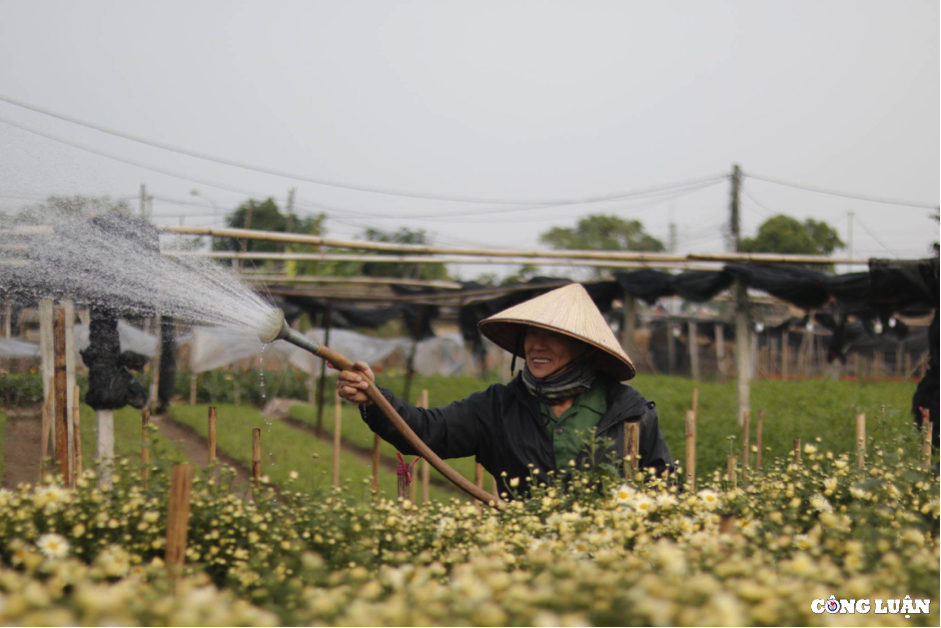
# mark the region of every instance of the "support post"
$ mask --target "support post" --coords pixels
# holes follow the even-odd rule
[[[930,416],[930,409],[922,407],[921,409],[922,419],[922,425],[923,453],[925,466],[930,468],[931,464],[931,441],[933,433],[933,422]]]
[[[742,457],[743,479],[745,474],[745,471],[749,466],[750,434],[749,435],[750,421],[750,412],[746,411],[743,424],[743,444]]]
[[[213,463],[217,457],[217,409],[214,405],[208,408],[208,427],[207,431],[208,439],[208,462]]]
[[[73,389],[73,396],[74,402],[72,414],[73,428],[72,432],[73,436],[73,464],[72,483],[74,487],[78,477],[80,477],[83,471],[83,461],[80,422],[80,391],[79,386],[75,385]]]
[[[793,438],[793,461],[795,465],[801,465],[801,442],[800,438]]]
[[[52,407],[51,398],[43,403],[42,407],[41,426],[40,455],[40,483],[45,483],[46,467],[49,447],[50,433],[52,425]],[[50,389],[52,387],[50,382]]]
[[[727,463],[727,476],[730,483],[733,488],[737,486],[737,456],[728,456]]]
[[[697,339],[697,322],[690,320],[688,323],[688,348],[691,367],[691,376],[694,381],[700,380],[699,355]]]
[[[190,395],[189,399],[190,405],[195,405],[197,397],[197,373],[193,372],[190,377]]]
[[[261,472],[261,432],[260,428],[253,428],[252,433],[252,464],[251,468],[252,472],[252,479],[253,487],[257,490],[260,484]]]
[[[333,461],[333,487],[337,488],[340,484],[340,470],[341,448],[341,419],[342,411],[341,400],[338,390],[335,390],[334,409],[333,452],[334,456]]]
[[[668,357],[668,367],[667,371],[669,375],[674,375],[676,353],[675,344],[674,327],[672,318],[667,318],[666,323]]]
[[[866,419],[866,415],[861,413],[856,415],[856,438],[857,460],[857,465],[858,469],[865,469],[866,434],[866,429],[865,425]]]
[[[639,442],[640,430],[639,422],[624,422],[624,450],[623,454],[627,464],[627,468],[632,476],[637,469],[638,465]]]
[[[686,466],[687,482],[690,492],[695,491],[696,469],[696,416],[694,410],[688,410],[686,414]]]
[[[38,304],[38,310],[40,322],[40,342],[41,364],[43,383],[43,394],[44,402],[49,402],[51,417],[54,412],[54,376],[55,372],[54,361],[53,310],[53,302],[49,299],[41,299]],[[51,445],[55,447],[54,435],[53,433]]]
[[[699,392],[698,387],[694,387],[692,393],[692,411],[694,415],[694,418],[698,418],[698,404]]]
[[[114,435],[113,410],[96,410],[96,417],[97,432],[96,449],[96,456],[98,461],[99,471],[99,487],[105,488],[110,486],[111,482],[111,471],[114,454]]]
[[[749,339],[751,335],[748,308],[747,289],[742,283],[736,282],[734,289],[736,301],[736,364],[738,409],[737,418],[740,425],[744,423],[744,413],[750,410],[750,385],[751,373]]]
[[[421,467],[422,495],[423,503],[428,503],[430,500],[430,464],[422,458]],[[422,389],[420,406],[424,408],[429,408],[429,394],[427,389]],[[493,495],[497,495],[496,491],[494,491]]]
[[[634,356],[634,337],[636,321],[636,298],[632,295],[625,291],[622,291],[623,312],[621,330],[621,345],[625,352],[630,356]]]
[[[325,400],[325,389],[327,370],[322,364],[318,386],[317,399],[317,415],[316,430],[319,435],[324,434],[323,423],[323,415]],[[323,315],[324,340],[323,344],[329,346],[332,321],[332,300],[327,300],[326,308]]]
[[[67,415],[71,415],[73,406],[77,405],[76,384],[76,375],[74,330],[75,314],[74,302],[70,300],[60,302],[65,314],[65,363],[67,396],[66,400],[67,406]],[[73,422],[68,418],[68,442],[74,444],[75,440]],[[69,470],[74,469],[74,457],[75,453],[74,446],[69,446]]]
[[[165,563],[177,575],[184,565],[188,530],[188,524],[193,477],[193,466],[186,464],[177,464],[172,467],[170,491],[167,518],[167,527]]]
[[[762,468],[763,442],[762,440],[763,436],[763,409],[758,409],[758,419],[756,433],[756,450],[757,448],[755,468],[759,470]]]
[[[162,352],[161,331],[161,322],[162,318],[158,313],[153,320],[153,328],[155,336],[157,340],[157,350],[151,362],[151,383],[148,407],[155,413],[159,405],[159,384],[161,356]]]
[[[724,328],[722,324],[717,323],[714,327],[715,331],[715,341],[718,376],[719,382],[724,381],[726,375],[725,370],[725,355],[724,332]]]
[[[148,486],[150,461],[150,436],[149,432],[150,416],[150,410],[145,407],[142,411],[142,437],[141,460],[142,486],[146,490]]]
[[[398,499],[403,500],[409,500],[409,484],[405,475],[397,475],[397,491]]]
[[[69,416],[70,406],[67,401],[69,396],[66,363],[66,350],[65,335],[66,319],[64,307],[60,305],[55,309],[54,328],[54,381],[55,391],[54,420],[56,468],[62,479],[63,484],[70,485],[71,481],[70,470],[71,472],[69,449],[70,442],[69,435]]]

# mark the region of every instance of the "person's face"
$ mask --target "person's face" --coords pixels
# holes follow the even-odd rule
[[[533,326],[529,326],[524,341],[524,349],[527,365],[530,372],[534,377],[542,378],[569,364],[574,359],[579,356],[584,349],[584,343],[569,336]]]

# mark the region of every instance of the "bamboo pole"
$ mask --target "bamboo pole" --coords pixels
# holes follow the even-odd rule
[[[83,459],[81,439],[80,418],[80,391],[79,386],[75,385],[73,393],[74,404],[73,407],[73,450],[74,448],[72,483],[74,487],[78,477],[80,477],[83,471]]]
[[[627,462],[627,467],[630,471],[632,476],[637,469],[638,465],[639,442],[640,430],[639,420],[634,422],[624,422],[624,457]]]
[[[750,351],[749,342],[751,337],[749,307],[748,302],[747,289],[745,285],[737,281],[733,288],[736,299],[735,320],[737,395],[738,408],[737,415],[738,424],[742,425],[744,418],[744,412],[750,410],[750,386],[752,370],[750,362]]]
[[[421,468],[422,495],[423,503],[428,503],[430,500],[430,466],[426,460],[422,459],[420,464]],[[429,407],[429,396],[428,389],[423,389],[420,398],[420,407],[427,408]]]
[[[738,456],[728,456],[727,463],[727,475],[730,483],[733,487],[737,487],[737,464]]]
[[[42,404],[41,430],[40,451],[40,483],[45,482],[46,468],[46,463],[48,456],[50,433],[52,421],[51,416],[51,397]]]
[[[153,320],[153,325],[154,333],[157,339],[157,350],[151,362],[151,373],[152,377],[151,382],[149,403],[148,405],[154,413],[159,406],[159,383],[162,355],[161,322],[162,318],[160,315],[156,315]]]
[[[698,408],[699,392],[698,387],[694,387],[692,393],[692,411],[694,415],[694,420],[698,418]]]
[[[483,488],[484,484],[484,467],[479,463],[475,463],[475,485],[479,488]]]
[[[686,414],[686,463],[687,483],[689,487],[689,491],[695,491],[696,471],[696,413],[692,410],[688,410]]]
[[[865,469],[866,432],[866,425],[865,427],[866,415],[861,413],[856,415],[856,438],[857,460],[857,467],[860,469]]]
[[[372,488],[374,495],[378,495],[379,487],[380,446],[380,437],[375,433],[373,439],[372,462]]]
[[[755,468],[759,470],[762,468],[763,444],[762,445],[763,429],[763,409],[758,409],[758,419],[756,433],[756,446],[757,450],[756,457]]]
[[[208,436],[208,462],[213,463],[217,457],[217,409],[214,405],[208,408],[208,428],[207,432]]]
[[[193,477],[193,466],[188,464],[177,464],[172,467],[171,474],[171,482],[168,509],[165,560],[167,566],[176,575],[184,567],[188,529],[188,524]]]
[[[141,417],[142,419],[142,436],[141,461],[142,487],[146,490],[148,486],[150,461],[150,436],[149,429],[151,412],[150,409],[145,407],[142,411]]]
[[[66,319],[64,307],[60,305],[55,308],[54,325],[54,378],[55,400],[54,410],[56,467],[65,485],[71,485],[71,479],[69,459],[69,433],[68,426],[69,422],[68,387],[66,361],[66,352],[65,333]]]
[[[409,484],[406,475],[401,474],[397,475],[397,479],[398,499],[403,500],[409,500]]]
[[[716,358],[718,373],[718,377],[720,382],[725,380],[725,356],[724,333],[724,328],[722,324],[716,323],[714,326],[715,340]]]
[[[197,396],[197,377],[198,377],[196,373],[191,373],[190,380],[190,397],[189,399],[190,405],[195,405]]]
[[[252,480],[254,488],[256,489],[260,486],[261,470],[261,432],[260,428],[252,428]]]
[[[458,255],[504,257],[534,257],[572,259],[626,260],[643,261],[702,261],[771,263],[867,265],[869,260],[808,255],[793,255],[750,253],[702,254],[677,255],[659,253],[617,252],[604,252],[584,250],[558,251],[525,251],[502,249],[486,249],[394,244],[356,240],[344,240],[310,235],[231,228],[171,226],[162,225],[157,228],[163,232],[244,239],[251,239],[312,245],[317,246],[418,254],[431,254],[438,253]]]
[[[432,287],[442,289],[458,290],[463,288],[462,284],[455,282],[436,280],[422,280],[386,277],[346,277],[270,275],[255,275],[242,273],[240,277],[243,281],[250,282],[281,283],[351,284],[358,285],[399,285],[423,287]]]
[[[750,433],[749,435],[750,421],[750,412],[746,411],[744,415],[743,430],[743,443],[742,462],[743,478],[746,470],[749,466]]]
[[[342,450],[341,449],[341,419],[342,411],[341,400],[338,390],[335,389],[334,410],[333,451],[333,485],[335,488],[340,486],[340,463]]]
[[[793,454],[794,458],[793,462],[797,465],[801,464],[801,442],[800,438],[794,438],[793,443]]]

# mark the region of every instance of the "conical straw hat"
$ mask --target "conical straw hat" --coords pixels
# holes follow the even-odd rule
[[[634,376],[635,368],[602,315],[582,285],[573,283],[507,309],[480,322],[478,326],[482,334],[502,348],[512,353],[516,353],[519,336],[526,326],[536,326],[571,336],[601,350],[595,357],[596,369],[610,374],[620,381],[628,380]]]

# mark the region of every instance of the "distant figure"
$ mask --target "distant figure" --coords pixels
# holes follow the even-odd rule
[[[584,447],[584,434],[609,439],[612,445],[605,451],[596,451],[594,462],[622,461],[627,423],[640,422],[640,468],[653,468],[659,474],[674,464],[660,430],[654,404],[620,381],[631,379],[635,373],[633,365],[582,285],[572,284],[517,305],[479,322],[480,333],[515,356],[526,359],[521,372],[507,385],[497,384],[448,405],[429,409],[417,408],[384,389],[380,390],[415,433],[441,458],[473,457],[497,479],[499,493],[508,492],[510,479],[519,478],[518,492],[527,494],[531,467],[537,471],[536,482],[552,483],[545,473],[555,471],[556,478],[589,461],[590,452]],[[367,364],[357,361],[352,369],[339,373],[337,386],[340,397],[360,405],[362,417],[372,430],[405,454],[417,453],[363,391],[375,377]]]

